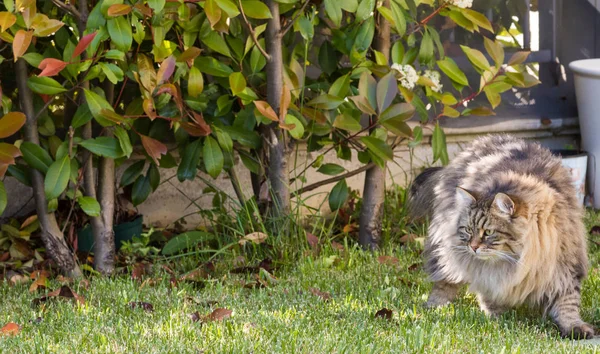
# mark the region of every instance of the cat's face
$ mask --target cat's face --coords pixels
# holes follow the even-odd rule
[[[510,197],[500,192],[492,198],[477,199],[470,193],[463,189],[457,188],[457,196],[461,210],[457,231],[460,244],[456,250],[482,260],[497,261],[517,262],[522,248],[521,237],[514,221],[516,209],[516,205]]]

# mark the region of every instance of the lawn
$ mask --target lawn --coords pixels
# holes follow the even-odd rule
[[[112,279],[92,278],[87,289],[85,283],[71,284],[72,289],[84,298],[85,304],[79,305],[72,299],[52,299],[42,304],[32,305],[32,300],[40,297],[45,291],[29,293],[30,283],[15,286],[1,285],[0,323],[14,322],[22,326],[18,335],[0,337],[0,353],[66,352],[87,353],[199,353],[204,352],[265,353],[278,352],[293,353],[470,352],[568,353],[594,351],[595,347],[560,339],[553,324],[525,310],[508,313],[499,320],[486,319],[477,308],[474,297],[466,294],[454,305],[440,310],[425,310],[422,305],[431,286],[420,268],[419,246],[415,244],[387,248],[384,252],[376,254],[365,253],[349,246],[340,251],[325,247],[319,256],[307,255],[294,265],[284,265],[272,271],[274,279],[264,271],[257,276],[265,287],[255,287],[257,278],[251,274],[232,274],[216,268],[216,276],[203,282],[180,281],[173,287],[167,270],[155,264],[149,279],[160,280],[153,284],[123,276]],[[599,247],[592,246],[593,269],[584,286],[583,317],[593,323],[600,323],[600,304],[597,295],[600,291]],[[202,318],[195,322],[191,315],[196,312],[202,317],[219,308],[232,310],[230,317],[213,321]],[[139,301],[150,303],[154,311],[131,307],[130,303]],[[374,316],[382,307],[392,311],[391,318]],[[50,281],[50,289],[58,288],[61,284],[55,279]],[[218,267],[227,267],[226,263],[216,263]]]

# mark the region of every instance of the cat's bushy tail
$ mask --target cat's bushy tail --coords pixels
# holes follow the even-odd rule
[[[426,169],[415,178],[410,187],[408,198],[408,207],[409,215],[413,220],[417,220],[423,218],[431,216],[434,204],[434,188],[441,177],[442,167],[432,167]]]

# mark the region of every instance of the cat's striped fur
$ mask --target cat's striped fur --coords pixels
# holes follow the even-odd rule
[[[579,313],[581,283],[588,270],[586,234],[582,218],[582,208],[578,203],[569,172],[562,167],[561,160],[539,144],[504,135],[479,137],[446,167],[427,170],[415,180],[411,188],[409,200],[411,213],[415,218],[430,217],[430,224],[425,246],[426,269],[434,283],[428,302],[429,306],[445,305],[454,299],[460,286],[468,284],[471,291],[477,294],[482,310],[491,315],[497,315],[507,308],[527,304],[539,307],[557,323],[562,335],[579,338],[593,336],[594,328],[582,320]]]

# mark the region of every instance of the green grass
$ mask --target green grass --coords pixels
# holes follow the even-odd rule
[[[0,323],[15,322],[23,327],[17,336],[0,338],[0,353],[66,352],[89,353],[196,353],[200,352],[261,353],[283,352],[292,353],[471,352],[571,353],[576,350],[592,352],[595,348],[560,339],[553,324],[524,309],[509,313],[499,320],[486,319],[478,309],[472,295],[463,295],[455,305],[439,310],[427,310],[421,307],[430,287],[421,269],[409,270],[410,266],[421,261],[416,247],[402,247],[385,252],[400,259],[397,265],[379,264],[377,256],[354,249],[347,249],[333,258],[334,251],[325,251],[323,256],[305,257],[294,266],[274,271],[277,281],[262,289],[245,289],[242,282],[251,280],[250,276],[224,273],[216,279],[208,280],[202,289],[191,283],[180,283],[172,289],[164,272],[163,279],[159,285],[141,287],[135,280],[123,278],[109,279],[93,278],[89,289],[74,284],[73,289],[85,297],[86,305],[78,306],[71,301],[54,299],[43,306],[32,306],[30,302],[40,294],[29,294],[28,285],[0,286]],[[600,302],[597,296],[600,292],[600,275],[597,270],[599,250],[594,246],[594,267],[584,287],[583,317],[597,325],[600,321]],[[206,315],[219,306],[233,310],[232,317],[223,321],[202,324],[191,320],[189,315],[196,311]],[[144,301],[154,304],[152,313],[128,307],[130,301]],[[392,320],[374,318],[374,313],[384,307],[394,311]],[[331,300],[325,301],[308,291],[312,287],[331,294]],[[211,301],[219,301],[216,305],[204,304]],[[59,286],[53,280],[51,289]],[[40,322],[29,322],[40,317]]]

